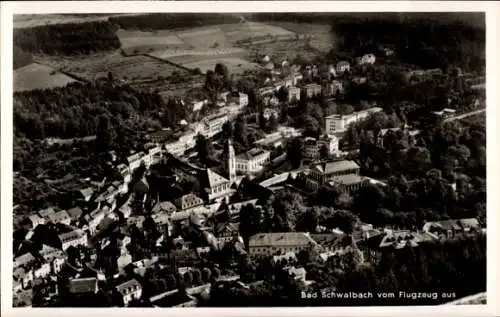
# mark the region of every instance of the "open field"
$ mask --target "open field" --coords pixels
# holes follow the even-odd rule
[[[186,50],[194,48],[191,45],[187,44],[173,32],[164,30],[149,32],[138,31],[120,30],[116,32],[120,40],[122,49],[127,55],[136,54],[141,54],[163,49]]]
[[[13,22],[14,28],[25,28],[48,25],[57,24],[75,23],[79,23],[99,21],[104,21],[108,19],[110,15],[97,15],[89,16],[85,15],[59,14],[45,14],[41,15],[37,14],[32,14],[22,15],[18,14],[13,16]]]
[[[183,69],[150,57],[140,55],[127,57],[123,56],[118,52],[89,56],[84,58],[80,57],[55,59],[50,59],[53,65],[59,67],[65,71],[88,80],[92,80],[100,77],[107,76],[108,72],[111,72],[114,78],[126,81],[132,83],[136,81],[152,80],[168,77],[175,73],[180,74],[187,74],[187,72]]]
[[[236,43],[245,40],[249,38],[269,36],[274,37],[294,37],[295,33],[278,26],[275,26],[267,24],[254,22],[245,22],[245,23],[226,25],[222,25],[221,28],[225,35],[228,40],[232,43]]]
[[[284,60],[292,60],[300,55],[303,59],[310,60],[321,54],[312,49],[308,48],[305,42],[301,40],[299,41],[291,40],[289,41],[283,41],[257,44],[245,45],[245,47],[249,53],[250,56],[258,56],[269,55],[275,63],[280,62]]]
[[[337,39],[335,35],[332,31],[331,25],[327,24],[296,23],[292,22],[272,22],[272,24],[287,30],[294,32],[298,34],[303,34],[307,36],[311,36],[310,41],[310,45],[314,48],[322,52],[328,53],[331,49],[336,48],[337,43]]]
[[[178,37],[184,41],[184,43],[191,45],[195,49],[201,50],[208,49],[225,48],[229,48],[233,46],[228,40],[223,30],[220,26],[211,26],[209,27],[203,27],[180,31],[176,33]]]
[[[19,68],[14,71],[14,82],[13,87],[14,91],[22,91],[38,89],[44,89],[64,86],[76,80],[68,76],[56,71],[51,67],[36,63],[33,63],[26,66]]]

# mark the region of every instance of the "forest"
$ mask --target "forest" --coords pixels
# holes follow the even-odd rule
[[[116,33],[117,28],[112,24],[108,22],[87,22],[85,23],[74,23],[47,25],[30,28],[22,28],[14,30],[14,45],[28,53],[41,53],[55,55],[61,54],[66,55],[90,54],[96,52],[114,50],[120,48],[121,44]]]
[[[240,21],[239,16],[230,14],[220,14],[188,13],[153,13],[149,14],[145,14],[129,16],[114,16],[109,18],[110,22],[124,29],[154,30],[165,29],[176,29],[191,28],[219,24],[236,23]]]

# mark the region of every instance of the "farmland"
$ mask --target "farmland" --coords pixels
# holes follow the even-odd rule
[[[108,72],[111,72],[114,78],[118,80],[122,80],[129,83],[133,86],[134,82],[149,81],[169,77],[175,74],[187,74],[187,72],[183,69],[150,57],[140,55],[127,57],[122,55],[118,52],[114,52],[109,54],[104,54],[75,58],[70,57],[62,58],[49,58],[51,63],[55,66],[62,68],[64,71],[89,80],[107,76]]]
[[[309,43],[313,48],[325,53],[328,53],[331,49],[336,48],[336,38],[335,34],[333,34],[331,25],[327,24],[296,23],[292,22],[270,22],[274,25],[290,31],[294,32],[298,34],[303,34],[310,37]]]
[[[22,91],[38,89],[44,89],[64,86],[71,82],[75,82],[76,80],[68,76],[56,71],[51,67],[36,63],[33,63],[20,68],[14,71],[14,84],[13,86],[15,91]]]
[[[304,59],[308,60],[312,60],[321,54],[314,49],[311,49],[305,41],[299,41],[291,40],[289,41],[284,41],[265,43],[245,45],[245,47],[251,56],[259,56],[268,55],[276,62],[280,62],[284,60],[292,60],[298,56]]]

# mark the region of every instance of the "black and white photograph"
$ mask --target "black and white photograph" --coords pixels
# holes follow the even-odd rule
[[[234,8],[234,12],[219,11],[201,12],[53,13],[13,15],[12,67],[12,94],[12,257],[12,306],[39,308],[167,308],[332,307],[486,305],[487,275],[486,12],[255,12]],[[3,217],[10,217],[10,210],[2,210]]]

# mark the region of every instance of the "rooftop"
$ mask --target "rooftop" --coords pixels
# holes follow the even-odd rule
[[[353,169],[359,169],[359,165],[353,161],[347,160],[341,160],[343,161],[338,161],[319,164],[314,167],[316,169],[321,172],[325,174],[328,174],[346,170]]]
[[[301,232],[287,232],[285,233],[260,233],[250,237],[249,246],[252,247],[256,247],[277,246],[275,245],[284,246],[296,246],[301,245],[303,246],[313,244],[315,245],[316,243],[307,233]]]
[[[97,292],[98,282],[97,278],[92,277],[90,278],[79,278],[73,279],[69,281],[69,289],[70,293],[77,294],[82,293],[86,293]]]
[[[345,175],[335,176],[332,180],[333,184],[350,185],[357,184],[368,180],[365,177],[353,174],[348,174],[350,175]]]
[[[252,149],[248,151],[237,156],[238,159],[242,159],[249,160],[253,159],[261,155],[269,154],[271,152],[258,148],[252,148]]]

